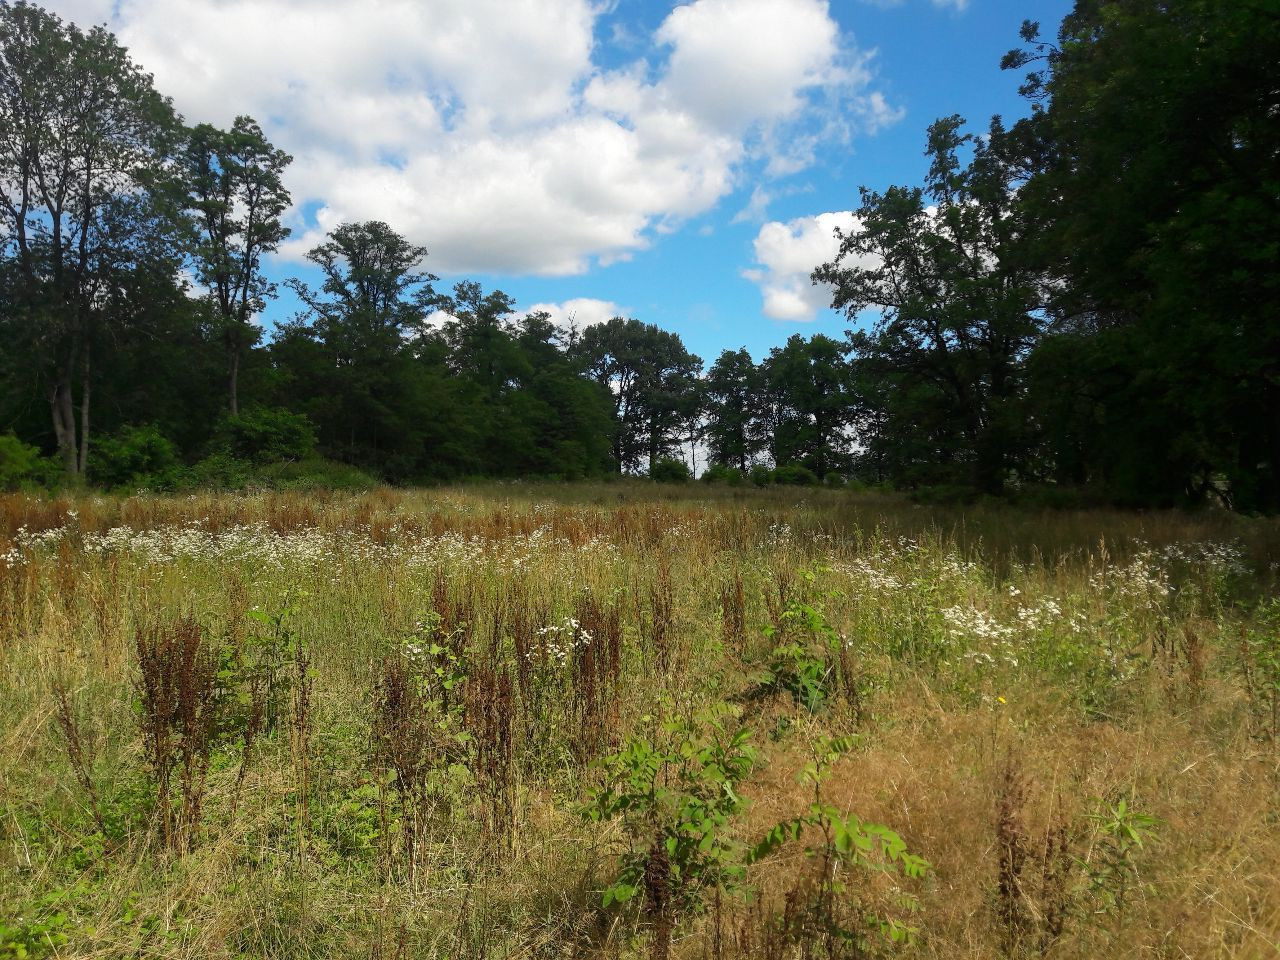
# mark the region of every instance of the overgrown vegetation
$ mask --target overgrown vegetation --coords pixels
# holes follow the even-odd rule
[[[0,956],[303,957],[930,957],[1268,957],[1280,944],[1280,837],[1273,824],[1278,767],[1275,586],[1280,536],[1274,522],[1210,515],[931,510],[873,493],[633,484],[396,492],[0,499]]]

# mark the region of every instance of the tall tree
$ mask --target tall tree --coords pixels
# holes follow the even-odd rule
[[[736,466],[744,471],[767,445],[766,426],[764,419],[766,401],[762,373],[744,347],[736,351],[724,350],[708,371],[705,381],[707,416],[706,438],[712,460],[717,463]]]
[[[880,313],[872,333],[852,332],[849,340],[859,362],[876,370],[886,387],[878,399],[898,408],[885,413],[886,418],[933,436],[935,449],[919,451],[924,457],[953,465],[952,482],[969,483],[988,492],[1000,493],[1010,472],[1019,468],[1026,444],[1020,402],[1022,364],[1042,325],[1042,277],[1025,256],[1025,222],[1015,198],[1024,171],[1006,152],[1007,135],[997,118],[985,139],[961,133],[963,120],[954,116],[935,122],[929,129],[927,154],[932,159],[925,187],[891,187],[883,193],[862,189],[858,228],[841,234],[838,257],[814,271],[813,278],[834,286],[833,306],[853,320],[870,307]]]
[[[282,398],[288,406],[299,407],[318,425],[321,446],[331,454],[394,475],[408,475],[423,457],[420,419],[425,415],[418,399],[432,392],[421,383],[422,366],[415,352],[437,298],[430,283],[437,278],[419,269],[427,250],[412,244],[385,223],[379,221],[339,225],[306,256],[321,269],[325,280],[318,291],[295,279],[288,282],[309,310],[311,324],[289,324],[272,350],[289,372],[297,395]]]
[[[182,161],[198,238],[193,251],[197,275],[208,288],[217,310],[218,332],[226,353],[228,406],[233,416],[239,412],[239,372],[244,353],[259,341],[262,332],[251,320],[275,294],[275,286],[262,273],[262,256],[273,251],[290,233],[280,219],[292,200],[281,175],[293,158],[270,145],[258,124],[248,116],[238,116],[230,130],[225,131],[204,123],[190,130]]]
[[[697,380],[702,360],[687,351],[678,335],[638,320],[615,317],[605,323],[587,327],[575,345],[574,355],[593,379],[609,389],[614,400],[616,429],[613,454],[619,471],[640,469],[642,463],[650,463],[676,449],[684,438],[684,429],[695,413],[698,400]]]
[[[0,237],[5,257],[14,260],[9,322],[46,394],[58,453],[69,477],[83,476],[89,459],[94,343],[103,333],[122,334],[135,314],[121,294],[149,274],[171,278],[177,272],[176,222],[169,166],[180,125],[170,105],[109,32],[99,26],[85,32],[36,6],[0,1]]]
[[[818,334],[807,340],[799,335],[792,335],[783,347],[773,349],[762,365],[772,424],[772,456],[777,465],[802,465],[821,477],[832,471],[844,471],[848,465],[848,451],[852,441],[848,428],[852,420],[853,403],[850,388],[850,370],[842,345],[829,337]]]
[[[1079,477],[1104,485],[1116,497],[1140,504],[1204,498],[1213,488],[1243,509],[1280,509],[1280,337],[1274,306],[1280,298],[1280,25],[1275,4],[1253,0],[1078,0],[1052,44],[1041,40],[1035,23],[1023,24],[1025,47],[1006,56],[1005,67],[1033,69],[1023,90],[1033,101],[1033,115],[1017,126],[1037,171],[1021,192],[1022,203],[1044,227],[1036,251],[1053,278],[1054,327],[1036,364],[1040,395],[1052,402],[1053,455]]]

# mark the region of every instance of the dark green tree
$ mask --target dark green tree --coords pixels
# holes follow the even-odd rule
[[[1058,474],[1102,485],[1115,497],[1134,503],[1173,503],[1217,493],[1241,508],[1280,509],[1280,325],[1274,320],[1280,285],[1280,21],[1273,2],[1212,0],[1079,0],[1052,44],[1040,40],[1037,24],[1023,24],[1024,48],[1008,54],[1004,67],[1032,69],[1023,90],[1033,100],[1033,115],[1018,125],[1027,165],[1036,171],[1021,192],[1021,201],[1042,230],[1034,251],[1053,279],[1053,329],[1035,357],[1036,395],[1045,398],[1046,454]]]
[[[862,189],[857,229],[839,235],[840,249],[836,259],[817,268],[812,277],[834,287],[833,305],[853,320],[868,308],[879,312],[873,331],[851,333],[850,343],[861,370],[881,383],[872,399],[887,406],[874,417],[893,428],[874,439],[891,443],[900,437],[928,462],[948,464],[949,482],[967,483],[990,493],[1000,493],[1011,473],[1023,469],[1027,444],[1021,396],[1021,367],[1041,328],[1042,279],[1025,254],[1026,227],[1015,192],[1025,171],[1006,153],[1006,132],[996,119],[985,139],[961,133],[962,119],[950,116],[929,128],[927,153],[931,161],[925,187],[891,187],[883,193]]]
[[[181,163],[197,236],[192,253],[198,278],[208,288],[216,310],[217,333],[226,351],[228,405],[232,417],[239,413],[239,372],[244,353],[261,340],[261,329],[251,322],[275,293],[275,286],[262,273],[262,256],[273,251],[290,233],[280,219],[292,200],[281,175],[293,158],[270,145],[258,124],[251,117],[238,116],[228,132],[204,123],[190,130]]]
[[[307,257],[322,270],[324,281],[318,291],[295,279],[288,283],[310,310],[308,318],[283,326],[271,351],[280,374],[278,404],[306,414],[317,427],[320,446],[326,454],[394,477],[412,476],[425,460],[428,435],[448,421],[440,409],[432,412],[429,405],[441,401],[441,357],[416,343],[425,335],[427,319],[437,299],[430,283],[436,278],[419,269],[427,251],[408,242],[384,222],[339,225]]]
[[[704,383],[706,399],[706,439],[713,463],[735,466],[743,472],[768,445],[765,418],[766,400],[762,373],[744,347],[736,351],[724,350],[708,371]]]
[[[821,477],[832,471],[842,472],[848,469],[853,404],[849,365],[842,344],[820,333],[807,340],[797,334],[790,337],[783,347],[773,349],[762,365],[770,413],[772,458],[777,466],[801,466]]]
[[[117,342],[127,337],[140,308],[128,293],[176,275],[179,263],[178,218],[170,167],[181,126],[169,103],[111,34],[99,26],[85,32],[34,5],[0,1],[0,243],[9,266],[6,272],[5,340],[48,402],[54,442],[67,476],[84,476],[89,458],[96,353],[105,337]]]
[[[675,451],[686,438],[688,424],[696,415],[699,401],[698,378],[702,360],[687,351],[678,335],[638,320],[615,317],[607,322],[584,329],[572,353],[591,377],[611,392],[615,410],[614,458],[619,470],[639,471],[643,466]]]

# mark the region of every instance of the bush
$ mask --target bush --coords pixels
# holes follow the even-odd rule
[[[263,485],[278,489],[307,490],[362,490],[377,486],[379,481],[371,475],[351,465],[316,458],[297,462],[284,462],[267,465],[259,470],[256,477]]]
[[[50,484],[57,475],[58,467],[55,462],[42,456],[37,448],[21,441],[13,433],[0,435],[0,490],[13,490],[26,486],[38,486]]]
[[[1097,491],[1089,491],[1073,486],[1046,483],[1042,484],[1027,484],[1013,492],[1010,499],[1019,504],[1030,508],[1060,510],[1082,509],[1101,505],[1103,499],[1097,495]]]
[[[672,458],[660,458],[651,464],[649,475],[652,480],[661,483],[687,483],[693,478],[690,469],[683,461]]]
[[[179,481],[180,486],[186,488],[216,490],[221,491],[242,489],[252,483],[254,472],[253,464],[235,458],[225,453],[216,453],[199,461],[183,471]]]
[[[835,471],[830,471],[825,474],[822,481],[825,486],[835,488],[842,488],[846,486],[846,479],[843,475]]]
[[[314,457],[316,446],[315,429],[306,416],[282,409],[257,406],[247,409],[234,416],[227,416],[218,427],[217,447],[232,458],[259,463],[306,460]]]
[[[773,482],[773,472],[767,467],[762,464],[756,464],[751,467],[748,476],[753,485],[759,487],[763,487]]]
[[[935,484],[937,485],[922,486],[911,492],[911,499],[915,502],[927,505],[954,506],[971,504],[978,499],[979,491],[972,487],[955,484]]]
[[[816,473],[808,468],[800,465],[788,464],[776,468],[773,472],[772,478],[775,483],[783,485],[810,486],[817,486],[820,482]]]
[[[706,483],[724,483],[730,486],[740,486],[745,482],[746,476],[742,470],[722,464],[712,464],[702,474],[699,479]]]
[[[89,477],[97,485],[110,488],[121,487],[148,487],[165,488],[173,485],[178,477],[179,462],[175,445],[155,426],[125,426],[116,435],[99,440],[94,446],[89,461]]]

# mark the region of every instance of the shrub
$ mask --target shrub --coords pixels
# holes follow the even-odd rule
[[[227,416],[219,426],[217,443],[221,450],[233,458],[261,464],[283,461],[299,461],[314,457],[316,445],[315,429],[306,416],[282,409],[257,406],[246,409],[235,416]]]
[[[911,499],[915,502],[927,505],[960,505],[971,504],[977,500],[979,493],[976,489],[968,486],[952,484],[936,484],[938,485],[922,486],[912,492]]]
[[[622,819],[629,841],[615,880],[604,892],[603,904],[625,903],[640,895],[645,913],[654,926],[654,957],[667,957],[674,923],[680,914],[701,910],[708,892],[735,889],[742,877],[745,849],[730,837],[731,821],[746,805],[736,788],[751,772],[756,756],[747,727],[737,725],[741,710],[727,704],[715,704],[691,718],[675,720],[662,725],[656,738],[633,738],[621,751],[600,761],[605,782],[594,792],[585,813],[595,821]]]
[[[744,483],[746,476],[743,471],[733,467],[721,464],[712,464],[702,474],[699,479],[707,483],[724,483],[730,486],[740,486]]]
[[[192,465],[183,472],[179,479],[179,486],[186,488],[218,490],[239,490],[249,485],[253,478],[253,465],[245,461],[239,460],[225,453],[215,453]]]
[[[820,738],[812,745],[813,759],[803,770],[801,780],[813,786],[813,801],[806,813],[777,823],[749,853],[749,862],[757,862],[786,845],[804,844],[805,859],[812,865],[810,874],[787,894],[787,909],[777,922],[782,943],[800,947],[802,956],[861,957],[877,955],[879,945],[911,943],[919,932],[916,927],[884,911],[884,907],[865,900],[868,884],[858,882],[858,877],[886,876],[917,882],[932,870],[929,861],[910,852],[897,831],[840,811],[823,797],[823,785],[834,763],[856,745],[856,738]],[[920,907],[916,895],[897,889],[894,904],[900,911],[913,912]]]
[[[38,449],[21,441],[14,434],[0,434],[0,490],[12,490],[29,485],[46,485],[53,480],[57,472],[57,465],[47,458],[42,457]]]
[[[654,461],[651,465],[649,475],[652,480],[661,483],[685,483],[693,479],[690,469],[683,461],[672,458],[662,458]]]
[[[762,464],[757,464],[752,466],[748,474],[751,483],[757,487],[763,487],[773,482],[773,472],[769,468]]]
[[[773,472],[773,482],[782,485],[811,486],[817,486],[820,482],[816,473],[808,468],[800,465],[788,464],[777,467]]]
[[[125,426],[116,435],[98,440],[89,461],[89,476],[94,483],[108,488],[149,486],[162,487],[171,486],[177,478],[178,458],[175,445],[154,426]]]
[[[361,490],[377,486],[378,480],[355,466],[317,458],[295,462],[281,462],[265,466],[257,474],[256,479],[266,486],[279,489],[306,490]]]

